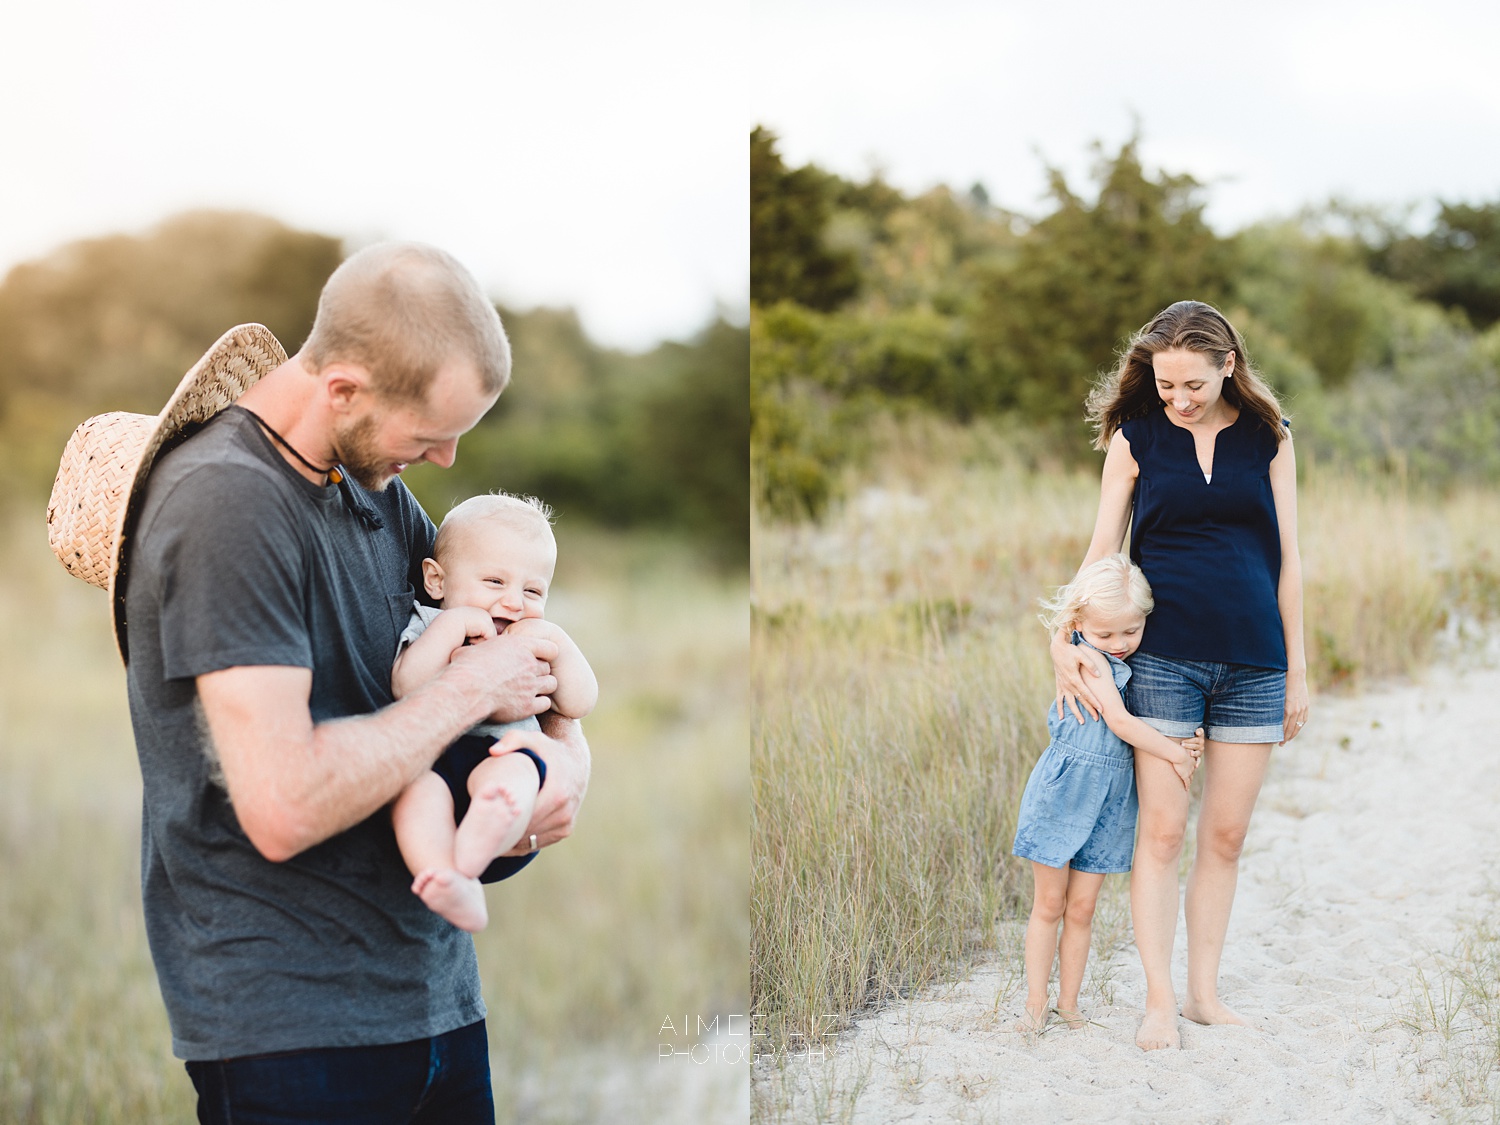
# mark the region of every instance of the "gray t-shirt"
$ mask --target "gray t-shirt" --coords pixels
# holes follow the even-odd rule
[[[429,1037],[475,1022],[485,1015],[472,939],[427,909],[413,893],[385,811],[281,864],[267,862],[248,841],[222,787],[216,783],[193,677],[232,666],[289,665],[312,669],[310,708],[314,722],[369,713],[391,703],[390,668],[434,535],[432,524],[399,480],[377,494],[352,483],[318,487],[292,471],[248,413],[232,407],[158,461],[148,480],[127,571],[128,691],[143,779],[142,884],[147,931],[178,1058],[201,1060],[308,1048],[384,1044]]]

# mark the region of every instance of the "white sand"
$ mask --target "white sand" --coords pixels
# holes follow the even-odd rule
[[[1500,676],[1491,659],[1432,672],[1425,684],[1373,691],[1357,698],[1318,698],[1304,737],[1274,752],[1272,769],[1252,822],[1221,975],[1221,995],[1252,1027],[1204,1027],[1181,1020],[1183,1049],[1142,1053],[1133,1043],[1144,1000],[1144,979],[1134,945],[1127,942],[1093,971],[1082,1001],[1094,1025],[1074,1033],[1060,1027],[1032,1039],[1011,1030],[1025,999],[1018,954],[994,958],[962,981],[862,1018],[825,1056],[757,1070],[757,1099],[764,1119],[876,1122],[1412,1122],[1444,1119],[1430,1097],[1438,1035],[1419,1039],[1403,1024],[1422,971],[1435,982],[1433,954],[1454,950],[1466,921],[1492,904],[1500,850]],[[1179,920],[1174,976],[1180,995],[1185,983],[1185,940]],[[1466,1112],[1491,1121],[1493,1105]]]

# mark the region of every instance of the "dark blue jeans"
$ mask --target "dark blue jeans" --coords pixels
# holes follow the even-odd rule
[[[198,1120],[205,1125],[291,1125],[295,1123],[334,1123],[356,1125],[494,1125],[494,1114],[485,1023],[481,1021],[434,1038],[380,1046],[314,1049],[212,1061],[190,1061],[185,1065],[198,1093]]]

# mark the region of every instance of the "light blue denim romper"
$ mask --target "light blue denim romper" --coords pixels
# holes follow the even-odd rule
[[[1131,870],[1138,807],[1132,748],[1110,730],[1102,718],[1094,719],[1084,710],[1084,723],[1080,725],[1070,711],[1060,719],[1055,702],[1049,712],[1051,742],[1034,767],[1022,797],[1013,854],[1057,869],[1071,864],[1073,870],[1094,873],[1119,873]],[[1122,661],[1105,653],[1117,688],[1123,691],[1132,670]],[[1071,642],[1088,645],[1076,630]]]

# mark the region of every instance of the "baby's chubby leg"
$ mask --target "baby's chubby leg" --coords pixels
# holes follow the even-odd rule
[[[482,888],[476,878],[465,876],[454,868],[455,835],[453,799],[447,785],[435,772],[428,771],[411,783],[398,797],[392,807],[392,823],[402,856],[415,878],[412,889],[430,909],[457,927],[471,932],[483,929],[487,923],[487,912]]]
[[[530,820],[539,788],[539,774],[535,765],[527,755],[513,752],[493,757],[475,767],[468,780],[471,805],[457,831],[454,852],[456,870],[477,878],[496,857],[516,845]]]
[[[407,786],[395,800],[391,812],[393,827],[402,856],[413,875],[435,868],[453,868],[455,830],[453,797],[445,781],[435,772],[428,770]]]

